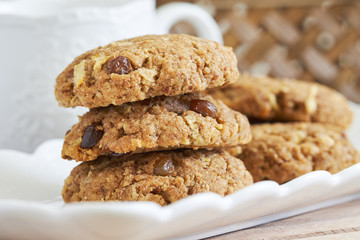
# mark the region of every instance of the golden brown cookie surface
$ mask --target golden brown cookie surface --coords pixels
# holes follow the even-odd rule
[[[346,98],[339,93],[325,86],[315,83],[286,79],[279,80],[277,79],[252,77],[248,75],[243,75],[237,82],[226,87],[219,89],[209,90],[209,93],[222,101],[231,108],[259,121],[305,121],[327,123],[335,124],[344,128],[348,127],[352,120],[352,113],[347,102]]]
[[[341,128],[330,124],[308,123],[279,123],[275,124],[259,124],[251,126],[253,138],[250,143],[242,146],[242,151],[238,156],[245,164],[250,173],[254,176],[254,181],[268,180],[273,180],[279,183],[283,183],[309,172],[317,170],[325,170],[334,173],[338,172],[354,164],[360,162],[360,154],[351,144],[347,139],[345,134]]]
[[[239,113],[230,109],[220,101],[197,93],[193,93],[171,97],[156,97],[139,102],[129,103],[118,106],[112,106],[92,109],[81,118],[79,123],[73,126],[70,132],[66,135],[62,153],[64,158],[80,161],[94,160],[101,155],[111,155],[146,152],[182,148],[215,148],[227,146],[231,146],[248,143],[251,139],[250,125],[246,117]]]
[[[186,35],[150,35],[114,42],[106,46],[91,50],[76,58],[58,77],[56,81],[55,92],[56,98],[60,105],[67,107],[83,106],[90,108],[112,105],[119,105],[126,102],[133,102],[160,95],[172,96],[192,92],[199,91],[233,82],[239,75],[236,64],[237,60],[231,49],[212,41]]]
[[[252,177],[245,168],[243,162],[224,151],[215,151],[200,150],[196,151],[188,150],[179,150],[175,151],[168,151],[147,153],[124,157],[103,157],[94,161],[82,163],[72,170],[70,176],[66,179],[62,194],[65,202],[84,201],[108,201],[112,200],[125,201],[154,201],[161,205],[165,205],[194,194],[204,192],[214,192],[224,196],[240,189],[248,185],[252,184]]]

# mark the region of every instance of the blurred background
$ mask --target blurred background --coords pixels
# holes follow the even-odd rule
[[[353,101],[360,103],[360,2],[351,0],[335,0],[331,1],[309,0],[293,1],[283,0],[189,0],[187,2],[193,3],[203,8],[214,17],[220,28],[223,36],[225,45],[233,47],[239,62],[238,68],[242,72],[248,72],[258,75],[267,75],[279,78],[294,78],[309,81],[316,81],[336,89],[344,94]],[[180,22],[170,30],[174,33],[188,33],[196,35],[194,28],[186,22]],[[169,0],[157,0],[157,5],[159,6],[173,1]]]

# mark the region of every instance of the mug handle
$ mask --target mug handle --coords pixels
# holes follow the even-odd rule
[[[222,34],[217,24],[210,14],[201,8],[193,4],[187,3],[170,3],[162,6],[158,8],[157,13],[157,20],[158,26],[162,26],[161,30],[162,29],[169,33],[171,27],[176,23],[183,20],[188,22],[193,25],[199,36],[200,37],[212,40],[223,44]]]

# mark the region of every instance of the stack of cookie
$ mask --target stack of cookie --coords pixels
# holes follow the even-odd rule
[[[220,89],[208,90],[214,98],[221,100],[231,108],[247,115],[252,123],[256,123],[251,125],[253,138],[250,143],[229,152],[243,160],[255,181],[272,180],[283,183],[314,170],[326,170],[332,173],[338,172],[360,161],[360,154],[349,142],[344,131],[350,124],[352,120],[352,113],[348,105],[346,98],[339,93],[325,86],[315,83],[286,79],[280,80],[268,78],[260,78],[244,75],[235,83]]]
[[[224,196],[252,183],[252,178],[245,168],[243,162],[226,152],[221,148],[248,143],[251,139],[250,124],[244,115],[230,109],[220,101],[197,92],[210,88],[222,86],[231,83],[239,77],[236,64],[236,59],[231,49],[211,41],[185,35],[162,35],[160,36],[146,36],[120,41],[89,51],[78,57],[58,76],[55,88],[55,95],[61,106],[69,107],[83,106],[91,108],[66,135],[62,152],[63,158],[84,161],[74,169],[66,180],[63,190],[63,197],[66,202],[77,201],[98,201],[115,200],[128,201],[145,200],[154,201],[162,205],[168,204],[192,194],[211,191]]]

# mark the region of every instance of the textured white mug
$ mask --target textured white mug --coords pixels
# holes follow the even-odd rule
[[[155,0],[13,0],[9,1],[0,1],[0,132],[0,148],[9,148],[30,152],[45,139],[63,137],[65,133],[77,120],[76,116],[85,110],[80,108],[72,109],[60,108],[55,100],[54,93],[54,87],[56,76],[71,62],[73,58],[85,51],[115,40],[146,34],[159,34],[168,32],[171,26],[178,21],[185,20],[191,23],[198,32],[199,36],[221,42],[221,34],[214,20],[202,9],[194,5],[183,3],[174,3],[165,5],[156,11],[155,6]]]

